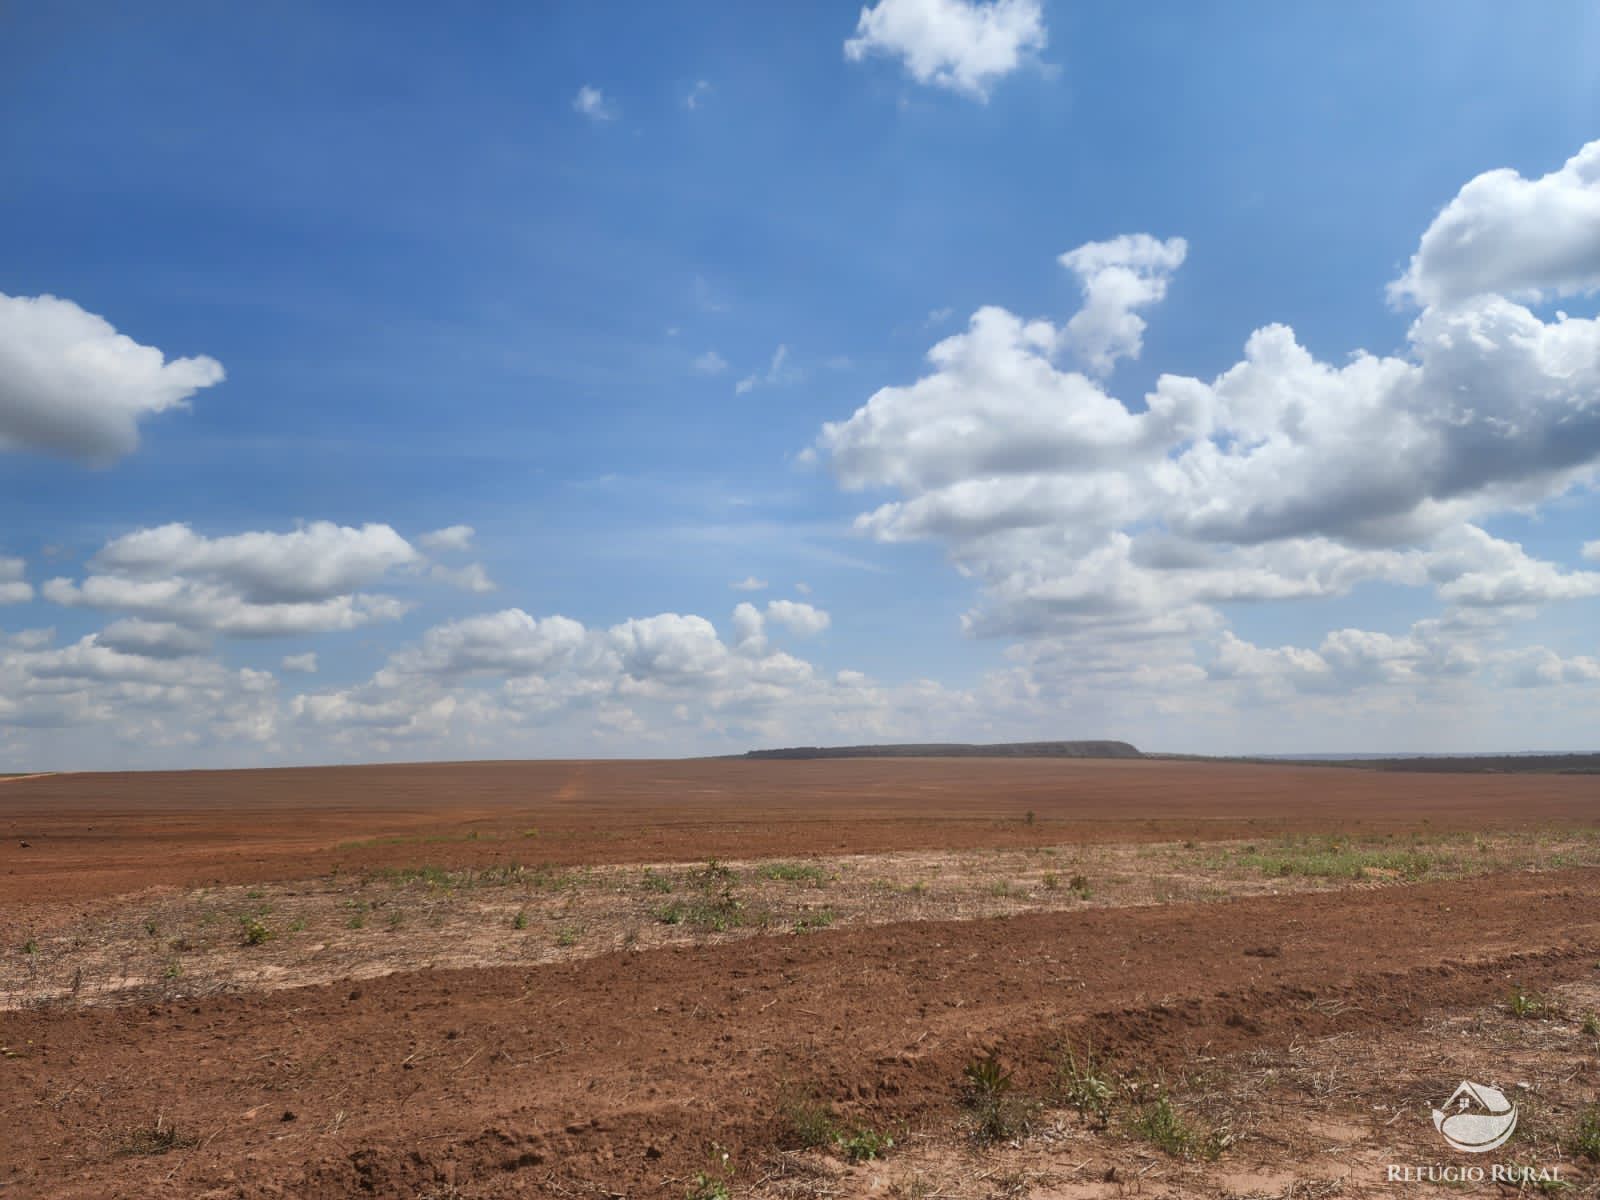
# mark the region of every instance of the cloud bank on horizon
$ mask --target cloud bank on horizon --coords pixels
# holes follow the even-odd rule
[[[786,409],[800,385],[828,376],[825,414],[795,450],[802,478],[830,480],[859,560],[921,544],[943,556],[942,586],[966,608],[946,634],[995,657],[976,671],[881,679],[846,660],[836,643],[865,612],[811,601],[811,588],[751,557],[712,585],[751,596],[704,616],[656,599],[644,571],[630,593],[573,615],[540,606],[536,587],[507,585],[536,543],[478,537],[479,511],[439,511],[408,535],[378,497],[360,519],[301,518],[292,495],[258,527],[229,525],[197,499],[164,521],[97,520],[98,545],[76,565],[43,545],[21,554],[26,517],[0,536],[0,603],[29,618],[0,628],[0,766],[52,767],[530,754],[681,753],[769,744],[1112,735],[1146,743],[1173,729],[1272,719],[1305,729],[1304,750],[1334,721],[1365,732],[1419,710],[1505,712],[1544,702],[1589,722],[1600,710],[1600,661],[1580,637],[1557,648],[1519,633],[1566,610],[1593,635],[1600,541],[1578,539],[1558,562],[1493,529],[1497,520],[1579,511],[1592,523],[1600,449],[1600,318],[1552,309],[1600,292],[1600,139],[1536,178],[1502,167],[1468,178],[1425,227],[1402,270],[1371,285],[1407,323],[1399,345],[1318,355],[1323,334],[1269,321],[1246,335],[1234,362],[1202,378],[1145,364],[1152,326],[1201,244],[1182,229],[1125,230],[1066,249],[1043,244],[1013,268],[1023,295],[1057,284],[1077,311],[1031,317],[991,294],[926,351],[920,372],[889,368],[841,404],[840,384],[862,368],[747,346],[735,401]],[[0,295],[0,461],[38,458],[70,486],[74,473],[131,470],[147,440],[229,398],[230,376],[217,358],[143,345],[73,299]],[[978,111],[1048,45],[1045,12],[1037,0],[883,0],[862,10],[843,52],[852,71],[896,59],[906,79]],[[1380,589],[1406,617],[1381,628],[1332,623],[1307,639],[1268,642],[1241,632],[1245,613],[1343,603],[1363,589]],[[699,342],[680,370],[726,392],[731,358]],[[622,107],[596,84],[583,83],[567,117],[611,123]],[[901,322],[925,344],[954,313],[930,295]],[[699,78],[673,106],[695,121],[714,85]],[[572,484],[601,493],[619,483],[609,475]],[[1136,369],[1152,381],[1142,389],[1113,383]],[[706,314],[716,285],[694,277]],[[794,528],[827,520],[796,512]]]

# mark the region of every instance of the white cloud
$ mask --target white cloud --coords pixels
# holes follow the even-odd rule
[[[727,370],[729,365],[725,359],[714,350],[708,350],[693,360],[692,366],[695,371],[702,374],[711,375],[719,374]]]
[[[855,35],[843,44],[846,58],[857,63],[873,53],[901,59],[906,71],[919,83],[953,90],[986,101],[993,84],[1019,67],[1032,54],[1045,48],[1047,34],[1039,0],[883,0],[861,11]]]
[[[589,85],[585,85],[580,88],[573,101],[573,110],[595,122],[604,122],[614,120],[620,114],[616,104],[607,98],[599,88]]]
[[[97,635],[98,643],[123,653],[151,658],[182,658],[204,654],[211,649],[211,638],[204,633],[167,622],[154,622],[136,618],[126,618],[112,622]]]
[[[45,582],[44,598],[61,605],[114,611],[194,629],[247,637],[346,630],[402,615],[408,606],[393,597],[358,590],[382,580],[398,568],[414,568],[421,560],[417,551],[388,525],[371,524],[356,528],[316,521],[289,533],[254,532],[208,539],[181,523],[140,530],[111,540],[91,561],[91,573],[79,583],[61,577]]]
[[[475,531],[471,525],[457,524],[422,534],[416,539],[423,548],[439,553],[452,552],[464,552],[471,549]]]
[[[1475,296],[1498,294],[1526,300],[1579,294],[1600,289],[1600,140],[1587,144],[1558,170],[1529,181],[1509,167],[1488,171],[1469,181],[1427,228],[1405,274],[1390,286],[1391,299],[1435,306],[1454,304]]]
[[[781,386],[797,382],[803,377],[803,373],[789,363],[790,351],[787,344],[780,344],[776,348],[766,371],[753,373],[739,380],[735,386],[735,393],[739,395],[747,394],[759,386]]]
[[[52,296],[14,297],[0,293],[0,451],[21,449],[106,462],[128,453],[138,445],[140,422],[156,414],[183,407],[194,393],[224,379],[221,364],[205,356],[165,360],[162,352],[118,333],[111,323],[67,300]]]
[[[1141,404],[1124,403],[1097,381],[1056,363],[1069,350],[1099,372],[1140,349],[1144,325],[1133,309],[1160,299],[1167,275],[1183,261],[1186,243],[1137,235],[1081,247],[1062,260],[1085,281],[1083,309],[1061,326],[988,306],[975,312],[966,330],[936,343],[922,379],[880,389],[847,418],[825,424],[814,446],[846,490],[888,490],[856,518],[857,530],[880,541],[937,540],[980,591],[964,627],[973,634],[1022,639],[1008,684],[1018,695],[1078,697],[1085,679],[1106,699],[1113,680],[1130,697],[1158,684],[1165,703],[1194,715],[1232,695],[1261,695],[1267,684],[1303,697],[1356,688],[1430,687],[1439,679],[1500,671],[1502,627],[1548,603],[1600,597],[1600,572],[1564,569],[1486,533],[1479,522],[1502,512],[1524,512],[1595,480],[1600,463],[1600,322],[1562,316],[1546,322],[1505,294],[1473,294],[1423,308],[1408,331],[1406,351],[1386,357],[1359,352],[1338,365],[1317,360],[1285,325],[1268,325],[1248,337],[1242,361],[1210,380],[1163,374]],[[1368,581],[1431,591],[1442,613],[1404,637],[1383,631],[1333,630],[1318,648],[1258,649],[1231,633],[1220,604],[1337,597]],[[1559,289],[1572,281],[1494,268],[1497,282]],[[1233,681],[1218,698],[1184,692],[1204,679]],[[1504,237],[1482,249],[1499,256]],[[1426,254],[1417,278],[1430,279]]]
[[[25,579],[25,562],[22,558],[0,555],[0,604],[26,603],[33,598],[33,588]]]
[[[769,585],[767,580],[750,575],[729,585],[736,590],[743,591],[756,591],[765,590]]]
[[[826,630],[831,622],[830,615],[825,611],[803,602],[776,599],[768,602],[766,609],[766,619],[785,626],[800,636],[813,636]]]
[[[483,594],[497,590],[496,586],[481,563],[473,562],[458,568],[453,568],[438,564],[434,564],[428,568],[428,578],[474,593]]]
[[[1188,246],[1183,238],[1158,239],[1143,233],[1083,245],[1060,256],[1059,262],[1078,276],[1083,292],[1083,308],[1069,320],[1062,334],[1062,342],[1097,375],[1107,375],[1119,358],[1138,358],[1146,323],[1135,311],[1163,300],[1171,276],[1185,260]]]
[[[1600,540],[1593,540],[1584,543],[1581,549],[1581,553],[1583,557],[1592,561],[1600,561]]]
[[[317,672],[319,668],[317,652],[306,652],[304,653],[284,656],[281,661],[282,670],[298,673],[313,674]]]
[[[707,80],[701,79],[696,81],[685,95],[683,100],[684,106],[690,110],[695,110],[709,96],[713,89],[711,84]]]

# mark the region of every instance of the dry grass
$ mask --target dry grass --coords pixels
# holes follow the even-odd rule
[[[0,977],[0,1009],[42,1004],[103,1004],[374,977],[400,970],[537,963],[666,945],[909,921],[963,919],[1098,907],[1220,901],[1242,896],[1401,884],[1497,871],[1546,869],[1600,863],[1600,836],[1565,832],[1483,836],[1296,838],[1257,842],[1063,846],[1023,850],[894,853],[777,861],[570,868],[518,865],[479,869],[451,869],[425,864],[294,882],[189,891],[159,890],[98,905],[0,915],[0,951],[9,969]]]

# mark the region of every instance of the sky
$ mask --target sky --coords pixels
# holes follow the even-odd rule
[[[777,745],[1113,737],[1153,750],[1231,754],[1591,749],[1600,718],[1600,75],[1600,10],[1577,0],[1522,7],[1466,0],[1358,6],[954,0],[750,4],[316,5],[18,3],[0,7],[0,771],[503,757],[679,756]]]

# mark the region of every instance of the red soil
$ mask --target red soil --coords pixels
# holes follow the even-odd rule
[[[151,886],[301,878],[332,869],[401,864],[634,862],[1057,843],[1062,841],[1250,837],[1302,831],[1428,832],[1592,825],[1600,815],[1600,778],[1592,775],[1416,775],[1341,768],[1101,760],[922,759],[789,761],[714,760],[425,764],[243,771],[67,774],[7,782],[0,791],[0,904],[13,900],[90,898]],[[402,839],[389,845],[348,845],[384,836]]]

